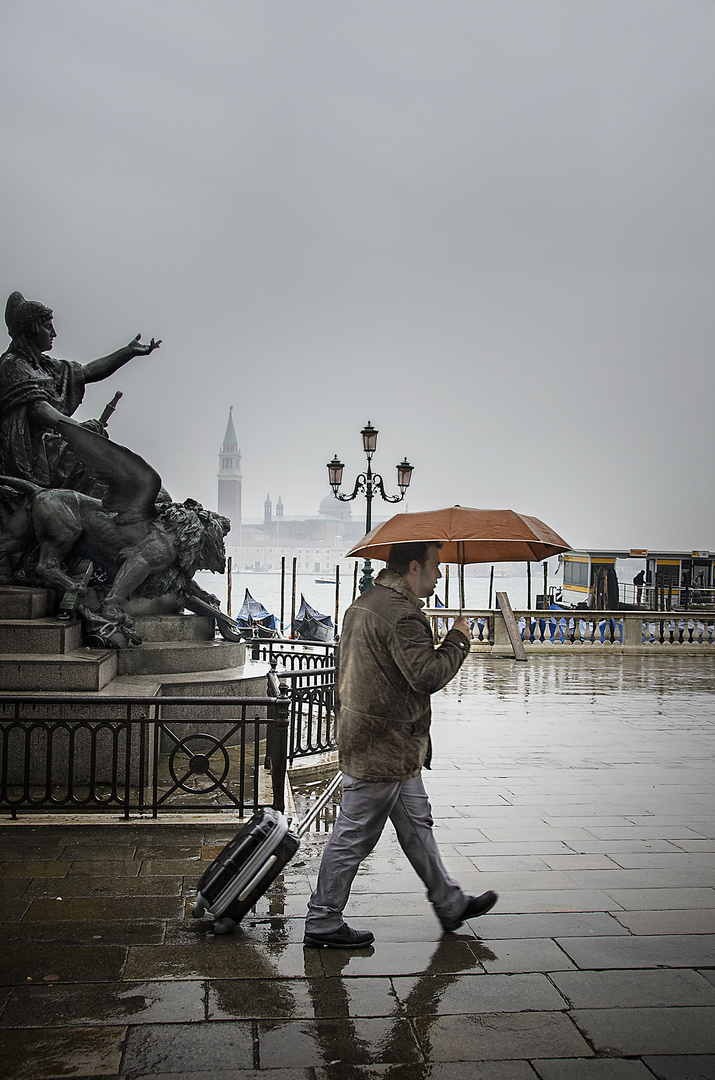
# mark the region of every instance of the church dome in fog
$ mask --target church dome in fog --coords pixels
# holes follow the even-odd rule
[[[335,498],[331,490],[322,500],[319,507],[319,514],[326,516],[335,517],[343,519],[351,517],[352,514],[351,503],[342,502]]]

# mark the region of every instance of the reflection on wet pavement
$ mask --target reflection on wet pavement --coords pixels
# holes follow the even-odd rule
[[[472,655],[455,681],[434,699],[434,765],[425,776],[445,863],[470,893],[496,888],[501,898],[494,912],[444,936],[418,881],[389,830],[359,872],[346,916],[356,925],[375,930],[375,946],[354,952],[303,950],[303,916],[335,807],[318,822],[289,866],[234,934],[215,938],[209,920],[190,919],[191,901],[200,872],[236,829],[229,819],[212,824],[32,825],[10,822],[1,829],[3,898],[0,952],[0,1060],[8,1080],[57,1080],[59,1076],[141,1078],[274,1077],[278,1080],[445,1080],[664,1076],[713,1075],[715,1016],[715,843],[712,759],[714,664],[707,655],[682,657],[531,657],[526,664]],[[321,787],[312,783],[295,793],[300,816]]]

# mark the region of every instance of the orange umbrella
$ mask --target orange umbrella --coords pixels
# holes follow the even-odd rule
[[[492,510],[455,506],[439,510],[399,514],[372,529],[347,555],[387,560],[393,544],[412,542],[442,542],[441,561],[448,563],[491,563],[509,561],[541,561],[553,555],[570,549],[570,545],[539,519],[509,510]]]

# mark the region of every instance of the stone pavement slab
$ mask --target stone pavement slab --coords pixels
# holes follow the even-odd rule
[[[532,1066],[540,1080],[652,1080],[652,1072],[640,1061],[630,1061],[607,1058],[605,1059],[560,1059],[532,1061]]]
[[[569,1018],[560,1012],[520,1012],[516,1013],[481,1013],[474,1015],[419,1017],[414,1022],[420,1041],[430,1061],[470,1061],[501,1060],[553,1056],[568,1057],[588,1057],[594,1052]]]
[[[715,987],[698,972],[688,969],[662,970],[650,970],[584,971],[579,970],[551,973],[550,979],[572,1007],[579,1008],[631,1008],[641,1006],[715,1006]]]
[[[715,1055],[665,1055],[657,1057],[646,1056],[644,1062],[658,1080],[715,1080]]]
[[[575,1009],[571,1014],[573,1020],[598,1052],[627,1056],[650,1054],[715,1054],[715,1007],[678,1006],[678,1007],[599,1009],[595,1010]]]

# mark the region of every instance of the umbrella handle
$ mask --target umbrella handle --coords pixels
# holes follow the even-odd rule
[[[459,582],[460,612],[461,617],[464,604],[464,545],[462,541],[458,541]]]

